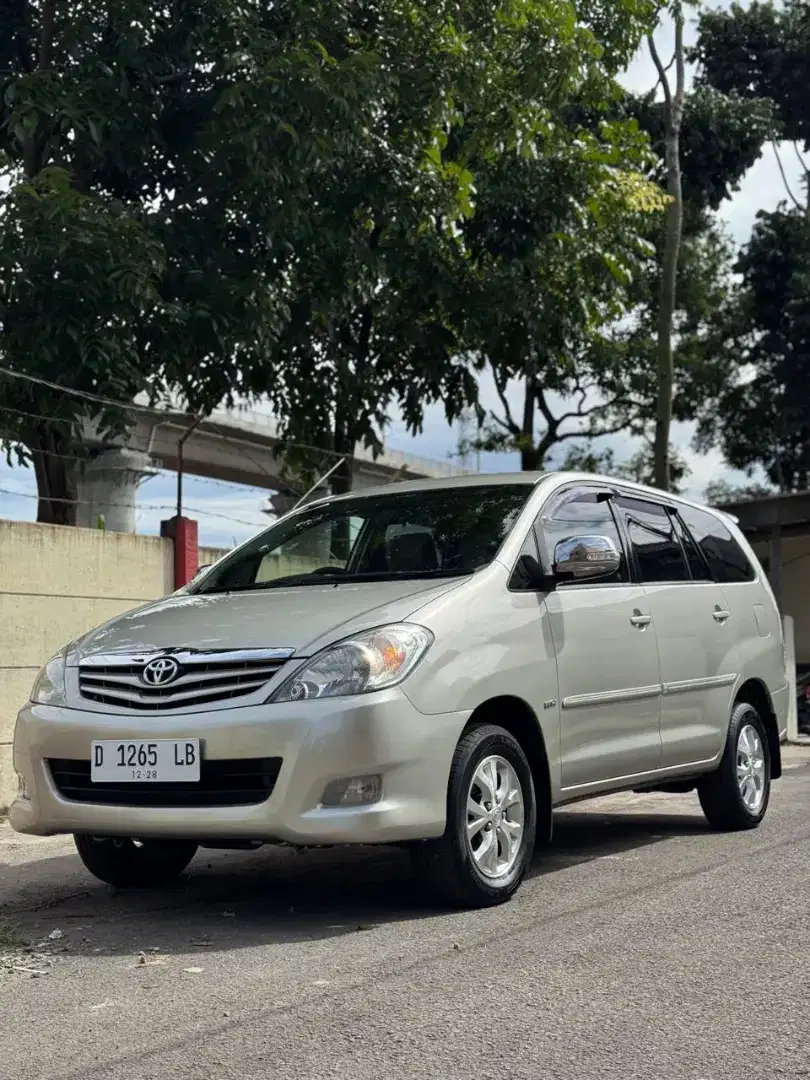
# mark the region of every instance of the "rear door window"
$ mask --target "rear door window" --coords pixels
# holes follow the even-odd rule
[[[683,549],[674,528],[674,524],[666,508],[657,504],[622,496],[618,502],[638,570],[640,581],[644,583],[658,583],[681,582],[690,580],[690,575]]]
[[[675,531],[679,538],[685,553],[693,580],[706,582],[714,580],[702,555],[691,535],[677,514],[671,510],[670,515],[674,525]]]
[[[702,553],[715,580],[723,584],[751,581],[755,579],[755,572],[744,551],[721,520],[713,514],[695,507],[679,507],[679,514]]]

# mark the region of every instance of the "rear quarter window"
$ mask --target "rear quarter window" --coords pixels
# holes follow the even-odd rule
[[[722,521],[709,512],[693,507],[679,507],[679,514],[695,542],[701,551],[715,580],[723,584],[753,581],[755,577],[755,570],[742,548]]]

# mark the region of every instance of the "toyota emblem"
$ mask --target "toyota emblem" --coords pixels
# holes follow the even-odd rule
[[[142,672],[142,681],[150,686],[163,686],[175,679],[180,669],[178,663],[170,657],[159,657],[146,664]]]

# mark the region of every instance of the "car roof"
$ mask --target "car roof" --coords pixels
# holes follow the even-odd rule
[[[343,495],[324,497],[306,505],[312,505],[358,498],[403,493],[467,487],[479,487],[524,485],[528,488],[537,486],[541,481],[553,478],[556,486],[576,483],[605,485],[644,497],[698,508],[709,512],[718,517],[736,521],[735,517],[715,507],[709,507],[679,495],[626,479],[604,475],[574,471],[549,471],[540,472],[467,473],[437,478],[422,478],[405,481],[399,481],[367,488],[357,488]]]
[[[344,495],[331,496],[319,501],[336,501],[351,498],[433,490],[464,487],[486,487],[523,485],[531,488],[550,474],[546,472],[510,472],[508,473],[472,473],[436,478],[422,478],[411,480],[398,481],[366,488],[355,488]]]

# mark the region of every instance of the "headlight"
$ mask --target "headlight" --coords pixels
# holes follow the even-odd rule
[[[397,684],[407,677],[421,659],[434,640],[431,631],[417,625],[399,624],[368,631],[330,646],[305,663],[268,699],[273,702],[284,702],[364,694],[388,688]]]
[[[51,705],[64,705],[66,700],[65,673],[66,651],[62,650],[48,662],[40,671],[36,679],[30,695],[32,702]]]

